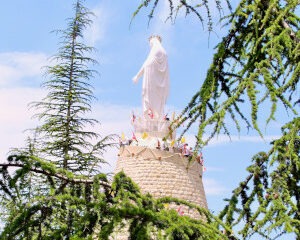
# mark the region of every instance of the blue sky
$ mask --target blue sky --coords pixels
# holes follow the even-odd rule
[[[97,129],[102,135],[125,132],[128,136],[131,132],[130,115],[132,110],[139,111],[141,107],[141,79],[138,85],[132,84],[132,78],[138,71],[149,52],[148,38],[152,33],[161,35],[169,58],[171,88],[166,111],[172,113],[173,111],[180,112],[185,106],[202,83],[212,59],[215,45],[226,32],[219,24],[215,24],[215,33],[211,33],[210,38],[207,31],[194,16],[185,17],[180,13],[175,24],[165,23],[168,10],[163,0],[157,10],[155,17],[148,27],[148,17],[149,9],[144,10],[130,23],[132,14],[138,5],[140,1],[108,0],[87,0],[85,5],[96,14],[93,25],[85,34],[87,43],[97,48],[98,52],[93,56],[100,64],[94,68],[101,74],[93,82],[97,99],[93,104],[93,111],[92,116],[102,123]],[[1,31],[0,50],[0,162],[4,161],[10,148],[23,146],[27,133],[23,131],[37,125],[37,121],[31,118],[34,112],[28,109],[27,104],[45,96],[45,91],[39,88],[44,76],[41,67],[49,64],[48,58],[56,52],[58,45],[58,37],[50,31],[57,29],[64,29],[66,25],[65,19],[73,16],[72,0],[46,0],[40,1],[28,0],[26,1],[3,1],[0,11],[0,27]],[[231,141],[226,137],[222,135],[215,139],[203,150],[206,169],[203,178],[209,207],[212,211],[217,212],[224,206],[222,199],[230,196],[231,191],[246,175],[245,169],[250,163],[250,159],[256,153],[269,148],[268,142],[280,133],[281,118],[267,127],[264,141],[254,132],[242,131],[240,135],[234,131]],[[104,169],[112,172],[117,156],[117,150],[109,150],[106,155],[111,166]],[[194,131],[192,130],[186,137],[192,142]],[[218,13],[214,10],[213,16],[217,21]]]

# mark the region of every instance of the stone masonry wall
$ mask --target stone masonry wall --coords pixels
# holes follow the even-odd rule
[[[199,163],[194,162],[188,166],[188,159],[179,153],[174,153],[151,148],[143,146],[126,146],[121,146],[118,156],[119,156],[115,171],[117,173],[123,170],[127,176],[131,177],[133,181],[139,185],[143,193],[149,192],[151,195],[157,198],[167,196],[169,196],[185,200],[205,208],[207,208],[207,204],[202,179],[202,167]],[[125,227],[120,229],[116,229],[114,233],[110,236],[110,240],[129,240],[128,226]],[[180,206],[180,212],[184,212],[183,214],[194,218],[198,218],[201,216],[195,210],[189,209],[185,206]],[[179,206],[171,203],[169,207],[178,210]],[[156,239],[154,236],[152,239]]]
[[[152,196],[157,197],[169,196],[183,199],[200,206],[207,208],[207,204],[202,179],[202,167],[199,163],[194,162],[188,166],[188,159],[180,154],[161,150],[138,146],[122,146],[120,149],[119,156],[116,167],[115,172],[116,173],[123,170],[125,174],[132,178],[140,187],[143,193],[149,192]],[[185,213],[188,213],[188,209],[185,209]],[[186,214],[190,216],[194,214]]]

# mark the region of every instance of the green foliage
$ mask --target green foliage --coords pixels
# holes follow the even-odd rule
[[[50,176],[53,179],[47,178],[44,187],[46,190],[43,195],[36,195],[31,197],[27,202],[23,201],[16,201],[12,198],[15,211],[11,211],[7,219],[7,223],[3,231],[0,236],[0,239],[60,239],[64,237],[78,239],[83,239],[92,232],[91,230],[94,226],[95,215],[94,211],[100,206],[104,194],[100,192],[99,184],[105,189],[109,187],[108,181],[102,174],[95,176],[95,181],[92,179],[86,179],[86,176],[76,176],[71,172],[57,168],[50,163],[34,157],[22,157],[10,156],[10,163],[19,164],[23,172],[25,165],[29,165],[28,169],[36,173],[40,177]],[[9,181],[1,183],[11,189],[13,195],[22,189],[17,189],[17,186],[11,187],[14,177],[11,177]],[[66,182],[62,190],[59,185],[53,185],[52,181],[58,182],[62,181]],[[95,201],[91,201],[96,190],[99,194]],[[55,188],[54,191],[50,188]]]
[[[90,239],[94,238],[107,239],[119,229],[127,225],[131,239],[150,239],[150,236],[156,236],[161,239],[228,239],[217,227],[220,223],[227,231],[231,231],[208,211],[185,201],[172,198],[155,199],[148,194],[143,195],[137,185],[130,180],[123,172],[118,173],[114,178],[111,184],[103,174],[96,175],[93,179],[87,179],[82,176],[78,176],[64,170],[51,166],[51,173],[47,164],[38,164],[44,160],[27,157],[17,158],[13,155],[10,160],[21,165],[33,164],[28,168],[39,174],[40,177],[49,176],[53,178],[65,181],[65,188],[61,191],[49,191],[52,185],[48,178],[48,194],[32,197],[27,203],[13,201],[15,211],[11,211],[4,229],[0,235],[0,239]],[[185,216],[180,216],[176,210],[165,208],[165,203],[172,203],[185,205],[198,211],[202,218],[198,220]],[[11,190],[13,195],[17,191],[15,186],[14,190],[9,187],[13,178],[9,181],[1,183]],[[62,170],[66,174],[61,174]]]
[[[207,72],[207,75],[200,89],[194,96],[179,118],[181,124],[187,120],[187,130],[196,120],[200,122],[197,138],[199,147],[206,145],[210,139],[223,130],[226,134],[231,135],[225,124],[225,119],[231,119],[239,132],[243,121],[247,128],[253,128],[262,136],[258,121],[261,107],[271,106],[267,123],[275,118],[279,103],[293,114],[297,115],[296,107],[300,100],[295,95],[300,74],[299,55],[300,42],[296,35],[299,30],[299,17],[295,15],[295,10],[298,5],[298,1],[274,1],[259,2],[253,1],[242,1],[234,12],[226,18],[226,24],[230,26],[228,33],[217,46],[213,61]],[[204,139],[204,134],[210,130],[209,138]],[[245,104],[250,105],[250,111],[244,108]]]
[[[207,19],[207,27],[209,32],[213,31],[213,21],[211,13],[211,4],[208,0],[198,1],[194,1],[184,0],[176,1],[168,0],[169,15],[165,21],[170,20],[175,23],[178,14],[183,10],[186,16],[191,13],[195,14],[197,18],[201,21],[201,22],[204,27],[204,23]],[[154,16],[155,11],[157,8],[160,0],[143,0],[137,8],[135,12],[133,13],[132,20],[134,19],[136,15],[140,12],[142,8],[148,8],[151,4],[151,9],[148,15],[149,20],[148,25]],[[216,7],[221,15],[223,8],[220,0],[216,0],[212,2],[214,2]],[[227,6],[231,11],[231,5],[229,0],[225,0]],[[201,10],[204,9],[204,11]]]
[[[42,120],[43,124],[37,128],[37,138],[39,154],[50,159],[59,166],[72,171],[83,173],[87,171],[91,174],[97,173],[101,163],[105,162],[101,156],[105,147],[112,140],[112,136],[108,136],[101,140],[99,140],[99,135],[94,132],[87,130],[88,126],[92,126],[98,121],[84,117],[91,109],[90,104],[94,97],[92,91],[92,87],[89,82],[96,72],[90,69],[90,65],[97,62],[89,56],[94,49],[83,44],[83,30],[87,28],[91,23],[90,17],[92,13],[82,5],[80,0],[75,5],[75,14],[74,18],[68,20],[68,27],[64,30],[57,31],[61,38],[60,46],[56,55],[51,58],[55,65],[46,68],[47,80],[41,85],[49,91],[46,97],[40,102],[36,102],[31,105],[40,111],[35,116]],[[100,142],[92,144],[91,140]],[[88,166],[94,166],[93,168]]]
[[[279,139],[273,142],[273,146],[269,153],[262,152],[253,157],[253,163],[248,169],[249,175],[245,181],[241,182],[239,187],[234,190],[233,195],[229,200],[228,204],[220,215],[225,220],[226,224],[233,226],[240,223],[244,223],[239,233],[245,238],[257,233],[264,237],[269,236],[276,231],[276,235],[272,236],[273,239],[285,233],[295,233],[298,238],[300,235],[300,217],[299,213],[300,205],[300,188],[299,184],[300,180],[300,123],[299,118],[295,118],[294,120],[283,127],[283,136]],[[253,207],[259,203],[259,208]]]

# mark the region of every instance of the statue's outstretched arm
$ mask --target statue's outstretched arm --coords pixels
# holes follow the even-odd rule
[[[144,64],[139,71],[133,78],[134,79],[132,79],[134,83],[137,83],[140,78],[141,78],[144,73]]]

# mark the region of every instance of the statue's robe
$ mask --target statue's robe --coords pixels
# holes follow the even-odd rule
[[[149,54],[138,74],[134,77],[134,81],[137,81],[143,74],[142,100],[143,109],[143,113],[146,118],[149,118],[149,111],[154,115],[153,118],[155,119],[159,119],[163,118],[164,114],[164,107],[166,103],[169,92],[169,69],[167,55],[165,50],[157,37],[150,38],[150,43],[151,49]]]

